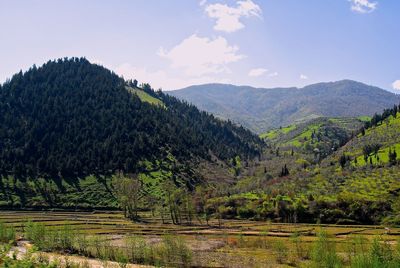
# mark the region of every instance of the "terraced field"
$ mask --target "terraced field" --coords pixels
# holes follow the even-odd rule
[[[299,245],[305,252],[309,252],[318,239],[317,235],[321,230],[325,231],[331,241],[334,242],[339,255],[346,259],[347,250],[352,244],[355,237],[362,235],[368,245],[375,238],[392,245],[397,244],[397,240],[400,234],[400,228],[388,229],[382,226],[365,226],[349,225],[345,226],[331,225],[297,224],[280,224],[267,222],[240,220],[222,220],[220,228],[218,220],[213,220],[208,224],[196,222],[192,225],[179,226],[168,223],[162,224],[161,219],[153,218],[147,213],[141,213],[143,221],[139,223],[134,223],[126,220],[121,213],[104,211],[90,212],[41,211],[0,211],[0,221],[16,228],[17,233],[22,233],[28,221],[40,223],[55,229],[68,225],[90,236],[95,236],[108,241],[117,248],[123,245],[124,238],[134,235],[143,236],[148,243],[158,243],[165,234],[183,238],[193,253],[193,259],[190,266],[205,267],[285,267],[289,265],[299,267],[308,267],[310,263],[309,257],[299,258]],[[281,260],[282,254],[286,256],[285,260]],[[284,244],[284,253],[281,247]]]

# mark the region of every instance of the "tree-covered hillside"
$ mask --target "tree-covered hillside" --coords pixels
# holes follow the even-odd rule
[[[200,159],[205,160],[217,159],[227,161],[238,156],[243,159],[252,158],[259,155],[263,142],[250,132],[229,122],[219,120],[193,106],[161,92],[154,92],[148,84],[139,89],[136,84],[124,80],[105,68],[91,63],[83,58],[67,58],[49,62],[38,68],[34,66],[27,71],[18,73],[0,87],[0,171],[3,176],[12,176],[18,179],[34,178],[38,177],[52,179],[57,178],[70,179],[92,175],[110,175],[117,172],[130,173],[139,173],[148,167],[149,163],[158,163],[166,159],[178,163],[195,162]],[[155,100],[163,105],[154,105]]]
[[[386,108],[398,103],[400,100],[399,96],[379,88],[350,80],[343,80],[338,82],[319,83],[300,88],[255,88],[247,86],[239,86],[220,84],[209,84],[194,86],[169,92],[169,94],[190,102],[202,109],[222,118],[227,118],[244,126],[257,133],[261,133],[275,128],[284,127],[296,123],[307,121],[319,117],[345,117],[372,116],[375,112],[379,112]]]
[[[400,224],[400,218],[400,119],[399,106],[395,105],[379,114],[375,114],[370,120],[363,123],[356,119],[333,119],[315,120],[306,124],[295,125],[265,133],[264,138],[270,140],[271,148],[266,150],[261,160],[239,171],[244,174],[240,179],[208,200],[208,206],[214,208],[224,207],[229,205],[229,209],[214,212],[228,218],[234,217],[243,218],[266,219],[283,222],[300,222],[354,224]],[[321,153],[321,146],[325,143],[333,145],[341,141],[342,145],[320,159],[315,159],[315,148]],[[311,146],[314,150],[307,150],[306,146]]]
[[[260,135],[268,144],[280,149],[282,151],[292,151],[298,153],[302,153],[310,156],[317,161],[321,160],[334,152],[357,134],[364,125],[364,121],[357,118],[327,118],[321,117],[302,123],[290,125],[286,127],[275,129],[267,132]]]

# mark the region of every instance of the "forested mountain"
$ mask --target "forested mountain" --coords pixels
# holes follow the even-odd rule
[[[371,115],[400,102],[400,96],[376,87],[349,80],[343,80],[337,82],[321,83],[310,85],[303,88],[277,88],[271,89],[219,84],[210,84],[193,86],[167,93],[194,104],[201,109],[223,118],[228,118],[258,133],[264,132],[268,130],[319,117],[356,117],[364,115]]]
[[[146,168],[146,161],[152,163],[166,159],[182,163],[201,159],[209,161],[212,157],[222,160],[228,160],[238,156],[245,159],[257,156],[263,143],[259,138],[248,131],[229,122],[221,121],[191,105],[159,92],[155,92],[147,85],[137,89],[137,83],[127,82],[103,67],[92,64],[84,58],[66,58],[48,62],[39,68],[34,66],[26,72],[16,74],[0,87],[0,171],[3,176],[13,176],[20,179],[40,177],[45,178],[74,178],[92,175],[110,175],[116,172],[137,173]],[[150,101],[142,101],[143,96],[153,101],[159,101],[162,105],[155,104]]]

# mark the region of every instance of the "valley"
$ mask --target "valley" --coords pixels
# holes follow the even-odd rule
[[[400,140],[398,129],[400,122],[399,106],[392,104],[380,112],[367,116],[317,116],[272,129],[258,135],[239,125],[198,109],[193,105],[133,80],[124,80],[103,67],[91,63],[84,58],[72,58],[53,61],[17,74],[0,88],[0,175],[0,239],[3,244],[3,265],[83,266],[96,267],[137,265],[179,267],[356,267],[372,263],[396,266],[400,261],[398,243],[400,168],[398,155]]]

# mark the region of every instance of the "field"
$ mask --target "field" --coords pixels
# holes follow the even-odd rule
[[[352,226],[300,224],[279,224],[267,222],[240,220],[224,220],[220,222],[216,220],[209,221],[209,225],[198,222],[191,225],[179,226],[168,223],[162,224],[160,219],[156,219],[145,213],[141,213],[143,222],[135,223],[126,220],[121,213],[100,211],[96,212],[35,211],[0,211],[0,221],[9,226],[14,226],[18,236],[26,230],[28,221],[41,224],[51,229],[64,228],[68,226],[88,236],[96,237],[97,241],[104,240],[108,241],[108,245],[116,248],[123,247],[127,237],[140,237],[150,244],[157,244],[168,235],[174,239],[181,238],[187,246],[191,252],[190,263],[186,266],[207,267],[309,267],[313,265],[313,254],[315,246],[321,242],[321,232],[326,234],[329,244],[343,263],[349,262],[356,248],[356,239],[363,237],[363,246],[367,247],[373,244],[373,239],[379,239],[379,243],[394,247],[400,234],[400,228],[386,229],[382,226]],[[175,266],[185,266],[181,263]]]

